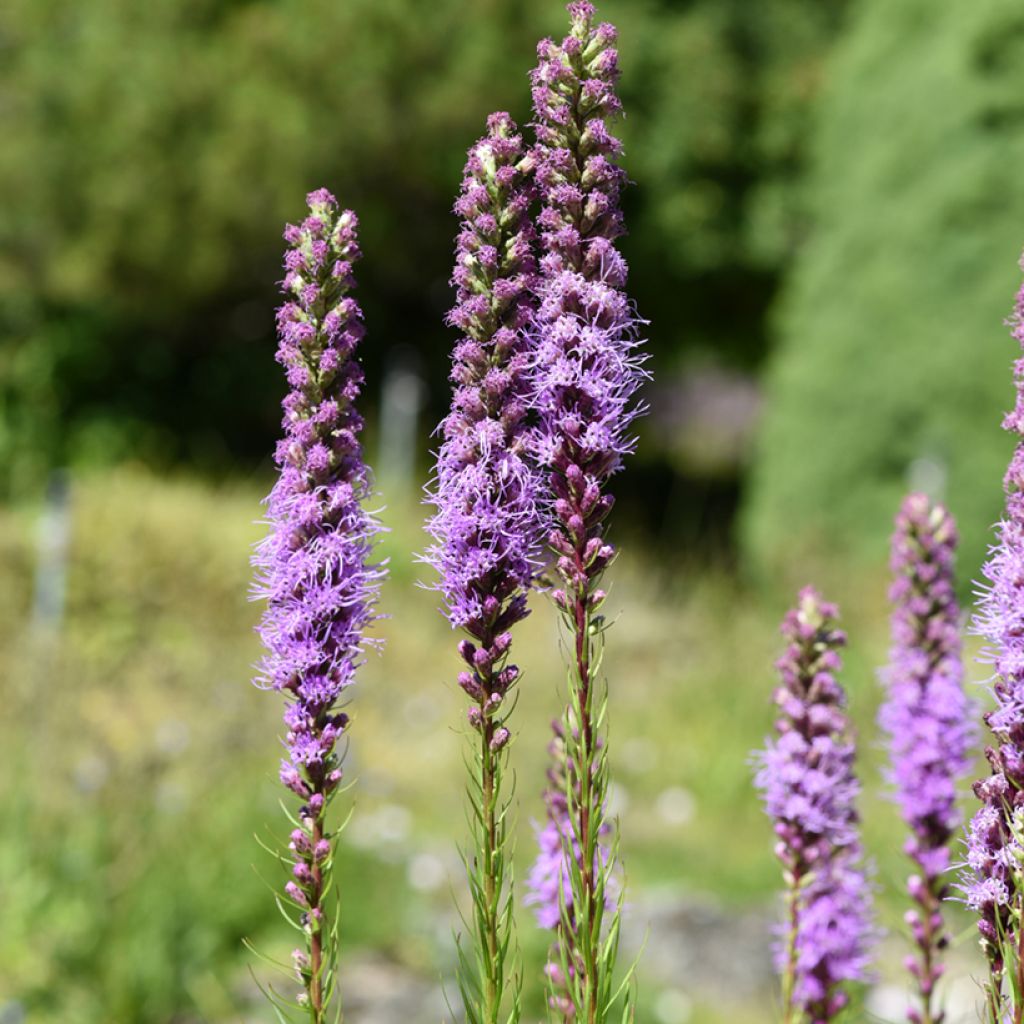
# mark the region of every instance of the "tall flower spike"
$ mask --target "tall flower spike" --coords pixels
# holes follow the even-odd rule
[[[552,723],[553,736],[548,748],[550,760],[544,797],[546,816],[543,826],[534,828],[539,852],[527,879],[528,894],[525,903],[533,906],[538,925],[555,933],[545,970],[549,991],[548,1004],[556,1021],[574,1020],[572,1001],[568,993],[568,980],[578,975],[581,969],[572,889],[564,851],[571,845],[576,862],[580,860],[581,850],[576,839],[569,807],[568,789],[579,792],[578,772],[568,763],[563,722],[557,720]],[[617,899],[617,887],[611,883],[605,893],[605,911],[614,911]],[[602,865],[607,865],[609,851],[604,839],[611,826],[606,823],[600,841],[599,858]]]
[[[532,77],[537,142],[533,158],[542,207],[539,217],[542,249],[538,312],[531,328],[534,345],[535,454],[549,479],[548,538],[561,584],[551,592],[573,636],[565,735],[568,761],[579,766],[579,791],[566,791],[578,857],[569,841],[563,843],[575,917],[565,921],[564,933],[577,943],[569,958],[579,967],[566,982],[577,1019],[592,1024],[606,1020],[611,1008],[619,918],[618,908],[605,921],[605,898],[614,874],[614,841],[606,861],[599,853],[599,837],[606,831],[605,800],[607,777],[606,746],[600,743],[606,699],[594,676],[603,622],[599,612],[605,596],[598,583],[616,552],[605,536],[605,521],[613,502],[606,485],[634,446],[630,425],[640,411],[635,396],[643,377],[638,322],[625,292],[627,265],[613,243],[624,231],[619,199],[626,175],[617,162],[622,147],[607,125],[621,111],[615,88],[619,72],[613,25],[595,24],[593,4],[579,0],[568,5],[571,33],[560,43],[545,39],[538,48],[539,63]]]
[[[524,145],[513,121],[503,112],[489,117],[487,134],[471,148],[455,210],[461,219],[453,277],[458,299],[448,321],[463,333],[453,356],[451,411],[440,426],[443,435],[430,502],[437,508],[427,525],[435,543],[426,556],[438,573],[449,621],[468,635],[458,646],[465,667],[458,680],[471,702],[467,716],[475,734],[471,784],[473,843],[465,859],[474,909],[467,923],[476,947],[471,956],[460,946],[460,988],[469,1024],[497,1024],[507,997],[511,1000],[510,1021],[519,1017],[519,973],[506,962],[513,923],[509,839],[506,827],[509,795],[501,793],[509,731],[506,721],[519,671],[509,660],[512,627],[527,615],[527,595],[533,580],[540,547],[537,473],[527,456],[525,419],[529,401],[526,374],[528,359],[523,331],[531,312],[535,265],[531,245],[534,236],[528,216],[531,186],[521,166]]]
[[[904,820],[912,833],[904,849],[916,867],[908,882],[908,892],[916,907],[906,915],[917,953],[906,962],[917,990],[917,1005],[907,1011],[911,1024],[942,1024],[945,1015],[936,1003],[935,987],[943,972],[942,953],[949,941],[940,906],[949,893],[945,878],[950,865],[949,841],[963,820],[956,805],[958,783],[970,768],[975,732],[970,721],[974,709],[964,693],[958,608],[954,588],[954,562],[958,537],[954,520],[942,505],[933,505],[925,494],[910,494],[898,513],[892,543],[892,646],[889,665],[882,675],[888,693],[878,718],[889,739],[891,763],[888,775]]]
[[[283,437],[274,454],[279,476],[267,500],[270,531],[254,556],[257,595],[268,602],[258,631],[266,649],[258,684],[284,693],[287,757],[281,764],[280,781],[301,800],[286,859],[294,875],[283,891],[306,945],[292,954],[302,991],[295,1005],[312,1024],[324,1022],[336,988],[336,929],[328,908],[335,838],[326,817],[342,776],[338,742],[347,729],[348,717],[340,708],[345,689],[353,683],[384,568],[369,561],[378,524],[362,505],[371,489],[358,438],[363,424],[355,405],[364,376],[354,353],[364,333],[361,309],[349,294],[354,285],[353,264],[359,257],[354,213],[340,210],[334,196],[322,189],[307,196],[310,213],[300,226],[288,225],[283,290],[288,298],[278,311],[278,361],[284,367],[289,389],[284,401]],[[288,1005],[273,998],[283,1013]]]
[[[1005,418],[1002,427],[1019,438],[1004,480],[1007,505],[983,572],[988,582],[982,589],[973,629],[987,641],[984,657],[994,665],[993,693],[996,707],[983,717],[994,738],[985,752],[992,769],[988,777],[975,783],[973,792],[983,803],[968,826],[967,865],[962,884],[968,905],[978,914],[981,945],[989,964],[987,1020],[992,1024],[1024,1019],[1024,929],[1020,923],[1024,914],[1024,672],[1024,358],[1017,359],[1014,370],[1017,393],[1015,408]],[[1008,323],[1015,339],[1024,349],[1024,286],[1017,295],[1014,311]]]
[[[855,802],[860,788],[854,773],[855,748],[849,734],[844,692],[835,676],[841,667],[840,651],[847,639],[836,626],[838,608],[823,601],[812,587],[800,592],[797,607],[786,614],[781,628],[787,646],[777,665],[782,683],[773,696],[780,713],[775,725],[778,737],[754,757],[759,768],[755,782],[762,793],[777,839],[775,851],[784,869],[787,917],[775,955],[782,979],[785,1024],[822,1024],[832,1020],[849,1001],[846,983],[866,980],[869,963],[871,894],[863,870]]]

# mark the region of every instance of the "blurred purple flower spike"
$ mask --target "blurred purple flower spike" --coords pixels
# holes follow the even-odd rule
[[[754,756],[758,769],[755,782],[762,795],[777,838],[775,851],[783,867],[786,884],[787,918],[776,954],[783,981],[784,1017],[785,1024],[830,1022],[849,1002],[846,983],[864,981],[868,976],[873,928],[871,922],[871,891],[864,872],[855,803],[860,787],[854,773],[855,747],[849,735],[845,694],[835,675],[842,668],[839,652],[846,642],[845,634],[835,626],[839,609],[823,600],[812,587],[800,592],[797,606],[786,614],[781,629],[787,645],[777,664],[782,683],[773,696],[780,713],[776,723],[777,738]]]

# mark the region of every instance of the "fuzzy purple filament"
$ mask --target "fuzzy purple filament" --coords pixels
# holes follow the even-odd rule
[[[643,378],[638,321],[625,292],[627,266],[614,241],[625,232],[619,199],[627,177],[618,163],[622,145],[608,127],[622,110],[615,90],[619,75],[615,28],[607,23],[595,24],[593,4],[580,0],[567,5],[572,28],[562,42],[542,40],[532,81],[537,143],[534,149],[535,176],[542,206],[538,220],[541,236],[539,306],[530,330],[534,345],[533,396],[538,419],[533,441],[536,460],[546,473],[550,490],[547,537],[561,585],[551,591],[573,634],[573,661],[566,729],[567,759],[578,766],[579,791],[568,790],[568,811],[579,850],[563,839],[563,857],[577,856],[576,867],[564,869],[573,886],[575,919],[562,929],[577,946],[567,954],[578,969],[571,988],[576,1013],[593,1023],[609,1012],[603,996],[614,958],[613,947],[603,947],[600,938],[607,886],[614,865],[600,854],[598,838],[607,830],[604,813],[607,767],[600,743],[593,663],[599,611],[605,596],[597,584],[616,553],[605,534],[605,521],[614,501],[606,486],[635,444],[630,425],[641,410],[635,397]]]
[[[841,667],[840,651],[847,639],[836,626],[838,608],[823,601],[812,587],[800,592],[797,606],[786,615],[781,628],[787,646],[777,665],[782,683],[773,696],[780,713],[776,723],[777,737],[754,757],[759,767],[756,779],[777,837],[776,853],[783,866],[787,889],[787,919],[776,955],[783,978],[785,1022],[806,1020],[812,1024],[831,1021],[848,1002],[846,983],[866,980],[869,964],[871,891],[864,875],[855,803],[860,788],[854,772],[855,748],[845,710],[846,696],[836,677]]]
[[[436,570],[449,621],[468,635],[457,648],[465,665],[458,682],[472,702],[467,716],[479,739],[470,789],[474,843],[467,865],[474,906],[476,957],[461,960],[465,977],[461,985],[468,1020],[498,1024],[503,994],[509,986],[504,964],[511,924],[511,883],[507,881],[505,798],[501,792],[503,751],[511,736],[506,720],[519,671],[509,660],[513,626],[528,614],[527,597],[536,572],[541,546],[538,473],[529,456],[526,418],[529,407],[528,344],[524,329],[534,311],[534,230],[528,214],[533,187],[523,166],[523,142],[513,121],[505,112],[489,117],[487,134],[470,149],[456,211],[461,219],[453,278],[458,300],[448,319],[463,335],[454,349],[452,409],[440,427],[443,434],[430,501],[437,509],[427,525],[434,542],[426,557]]]
[[[463,333],[453,355],[451,410],[440,427],[444,439],[438,454],[435,485],[429,499],[437,510],[427,525],[435,542],[426,557],[437,572],[450,623],[476,641],[460,649],[468,668],[459,683],[487,715],[473,721],[475,728],[497,713],[497,707],[483,708],[493,693],[504,694],[518,673],[510,666],[502,680],[493,668],[507,656],[508,629],[528,614],[526,598],[536,572],[540,546],[538,499],[541,482],[528,454],[526,417],[530,401],[527,374],[529,355],[523,330],[532,314],[535,261],[532,251],[533,229],[528,216],[530,199],[529,181],[518,165],[523,155],[522,139],[507,113],[491,115],[487,134],[471,148],[456,209],[462,219],[453,278],[458,297],[448,321]]]
[[[1024,994],[1024,956],[1020,955],[1024,934],[1019,919],[1024,910],[1024,878],[1020,869],[1024,856],[1024,624],[1024,357],[1015,362],[1016,407],[1004,417],[1003,428],[1020,438],[1004,478],[1006,505],[989,558],[983,570],[988,583],[983,589],[973,628],[987,641],[986,656],[994,665],[993,693],[996,707],[983,717],[994,737],[985,754],[991,766],[990,776],[975,783],[974,792],[983,804],[970,823],[967,842],[967,866],[962,885],[968,906],[978,914],[981,943],[990,967],[989,1017],[1002,1021],[1004,977],[1009,950],[1014,977],[1011,990]],[[1014,338],[1024,349],[1024,286],[1019,290],[1009,324]],[[1024,1005],[1014,1007],[1016,1021],[1024,1012]]]
[[[324,904],[334,843],[326,819],[328,805],[343,776],[338,746],[349,719],[339,708],[345,690],[353,683],[383,570],[369,561],[378,524],[362,505],[371,489],[358,438],[363,424],[355,405],[364,376],[354,353],[365,332],[361,310],[349,293],[354,285],[353,264],[359,257],[354,213],[340,210],[334,197],[323,188],[307,196],[310,213],[300,226],[288,225],[283,290],[288,298],[278,311],[278,362],[283,366],[290,389],[283,401],[283,437],[274,456],[279,476],[266,502],[270,532],[253,557],[258,576],[256,593],[268,603],[258,631],[266,649],[257,683],[286,695],[287,757],[280,766],[281,781],[302,800],[288,853],[293,878],[284,889],[307,939],[307,949],[294,952],[295,966],[305,991],[301,998],[316,1022],[323,1018],[333,987],[331,935]]]
[[[889,666],[882,675],[888,693],[878,718],[889,739],[891,766],[888,775],[904,820],[912,833],[904,849],[917,868],[908,881],[908,892],[917,907],[906,915],[918,953],[906,962],[918,989],[918,1006],[907,1011],[911,1024],[941,1024],[945,1014],[933,1004],[935,986],[942,974],[941,953],[949,943],[940,908],[949,891],[944,877],[950,866],[949,841],[963,821],[956,805],[958,782],[970,768],[975,731],[971,724],[972,706],[964,692],[958,607],[953,583],[957,534],[952,515],[941,505],[933,505],[925,494],[910,494],[904,501],[896,519],[891,558],[892,646]]]
[[[630,427],[640,410],[635,397],[643,378],[636,318],[625,291],[627,265],[613,242],[625,232],[619,203],[626,173],[616,163],[622,147],[607,125],[622,109],[614,88],[619,76],[614,27],[608,24],[593,25],[594,7],[587,1],[569,4],[573,31],[559,44],[545,39],[538,48],[540,64],[533,74],[534,107],[537,120],[536,176],[543,206],[539,218],[542,245],[540,303],[535,325],[535,399],[540,421],[535,440],[538,462],[548,468],[555,499],[550,544],[561,557],[559,568],[572,592],[584,590],[609,562],[614,550],[603,540],[601,524],[613,501],[605,486],[635,444]]]

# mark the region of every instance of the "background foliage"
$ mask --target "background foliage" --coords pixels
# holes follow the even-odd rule
[[[38,481],[38,469],[57,462],[111,463],[130,454],[164,465],[176,462],[217,469],[263,459],[275,432],[280,384],[270,351],[282,223],[301,214],[303,193],[323,182],[360,212],[366,259],[360,271],[361,295],[373,333],[367,355],[372,383],[395,350],[420,358],[436,415],[445,399],[444,366],[451,337],[440,321],[451,300],[447,282],[455,223],[450,211],[464,154],[491,109],[508,108],[521,122],[529,119],[528,75],[539,35],[562,30],[562,4],[548,0],[434,0],[427,18],[415,0],[109,0],[85,5],[62,0],[12,0],[0,15],[0,93],[6,138],[0,158],[0,192],[11,198],[0,221],[0,328],[3,338],[0,476],[17,490]],[[628,164],[633,179],[628,247],[639,308],[659,327],[651,333],[662,377],[693,358],[757,367],[764,353],[764,315],[803,224],[797,190],[810,104],[819,87],[824,49],[838,27],[843,4],[835,0],[766,0],[754,9],[738,0],[642,1],[607,5],[622,30]]]
[[[393,572],[385,592],[387,648],[361,679],[350,766],[357,809],[343,851],[346,988],[356,1021],[408,982],[417,1014],[451,966],[449,879],[459,880],[453,829],[462,808],[452,637],[416,579],[429,427],[445,405],[452,203],[464,152],[493,108],[526,120],[535,38],[563,27],[561,0],[108,0],[9,0],[0,7],[0,672],[7,702],[0,742],[13,769],[0,774],[0,1020],[5,1024],[225,1024],[264,1019],[240,939],[288,955],[262,875],[273,871],[249,836],[280,820],[275,778],[279,706],[247,684],[257,652],[247,588],[283,384],[271,351],[283,222],[301,215],[303,193],[323,183],[360,212],[365,252],[359,287],[371,331],[366,348],[371,454],[377,450],[379,388],[395,366],[412,366],[427,386],[412,480],[380,463]],[[1010,398],[1011,345],[1000,325],[1019,277],[1024,22],[1011,0],[932,5],[917,0],[606,0],[601,11],[621,27],[629,199],[631,286],[649,326],[655,379],[638,455],[622,478],[615,529],[622,548],[609,609],[623,615],[607,651],[614,727],[611,753],[638,947],[653,920],[640,989],[650,1024],[742,1024],[763,1018],[771,978],[764,947],[778,874],[745,759],[770,725],[771,662],[787,584],[811,577],[843,605],[851,642],[846,681],[862,736],[868,844],[878,860],[883,920],[895,935],[882,960],[899,968],[902,868],[892,808],[881,801],[874,728],[875,670],[885,657],[883,539],[907,482],[944,490],[968,537],[961,578],[976,576],[1008,449],[997,423]],[[512,753],[519,777],[522,878],[559,683],[554,620],[540,607],[524,629],[521,731]],[[67,614],[55,632],[38,631],[36,566],[44,557],[40,499],[52,469],[70,466]],[[544,944],[521,913],[530,1012],[538,1015]],[[881,1019],[902,1020],[901,989],[887,985],[896,1007],[870,1006]],[[969,940],[952,975],[967,980],[978,967]],[[695,414],[707,406],[739,440]]]
[[[909,475],[948,496],[966,534],[962,565],[975,574],[1001,505],[1000,482],[1011,444],[994,428],[1013,399],[1008,367],[1016,353],[1002,326],[1020,278],[1015,264],[1024,238],[1024,195],[1017,170],[1024,156],[1024,12],[1011,0],[935,6],[916,0],[898,6],[871,0],[862,5],[836,56],[832,78],[818,113],[811,176],[806,189],[817,226],[796,262],[779,318],[781,344],[767,380],[769,403],[754,464],[745,539],[761,563],[776,567],[802,544],[876,558]]]

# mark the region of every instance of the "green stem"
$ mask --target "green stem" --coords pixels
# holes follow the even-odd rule
[[[498,797],[497,754],[490,748],[496,727],[493,719],[486,718],[481,733],[480,769],[481,773],[480,782],[482,798],[482,868],[484,876],[484,898],[479,920],[480,930],[478,938],[481,947],[487,954],[483,965],[484,1018],[487,1024],[498,1024],[501,1009],[500,919],[500,887],[501,853],[496,810]]]
[[[310,963],[310,979],[308,989],[310,1017],[311,1024],[323,1024],[324,1018],[323,986],[322,975],[324,964],[324,953],[322,940],[324,923],[321,902],[324,881],[322,868],[317,858],[313,857],[312,869],[313,883],[309,898],[310,914],[310,934],[309,941]],[[319,842],[324,838],[324,809],[314,819],[311,837],[312,848],[316,850]],[[313,914],[313,910],[319,910],[321,915],[319,921]]]
[[[587,1024],[598,1024],[603,1015],[599,1003],[601,984],[600,936],[603,913],[603,900],[598,898],[596,872],[601,869],[598,865],[597,839],[603,807],[602,775],[595,772],[594,760],[596,737],[593,719],[593,690],[591,674],[589,587],[583,587],[575,595],[573,614],[575,639],[575,691],[569,705],[575,709],[578,722],[568,721],[566,738],[569,749],[576,747],[576,756],[569,759],[569,802],[575,818],[580,846],[579,878],[581,891],[573,893],[579,966],[581,971],[585,1006],[578,1008]],[[583,570],[582,556],[577,554],[577,561]],[[578,783],[579,795],[576,799],[576,787]]]
[[[783,1024],[798,1024],[800,1017],[794,1002],[797,966],[797,941],[799,921],[799,899],[802,877],[799,867],[794,867],[788,874],[788,887],[786,896],[787,912],[786,958],[782,978]]]

